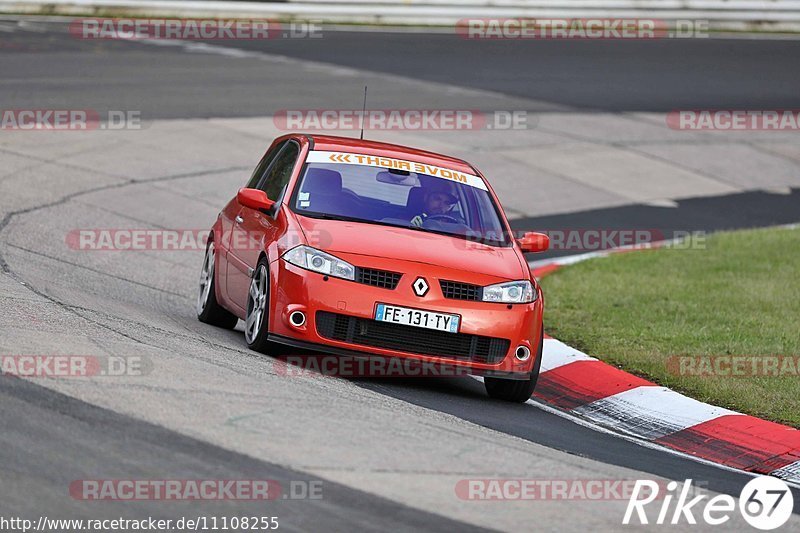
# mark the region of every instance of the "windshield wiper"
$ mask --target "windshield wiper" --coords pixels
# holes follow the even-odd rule
[[[362,219],[354,217],[350,217],[338,215],[334,215],[325,213],[311,212],[299,212],[303,216],[307,216],[311,218],[326,220],[350,221],[355,222],[369,222],[369,221]]]

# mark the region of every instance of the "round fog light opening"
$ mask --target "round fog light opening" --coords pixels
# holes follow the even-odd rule
[[[530,349],[525,346],[520,345],[516,348],[515,355],[516,358],[521,361],[525,361],[528,360],[531,354]]]
[[[306,320],[306,317],[304,313],[300,311],[295,311],[290,314],[289,319],[291,324],[296,327],[300,327],[304,325]]]

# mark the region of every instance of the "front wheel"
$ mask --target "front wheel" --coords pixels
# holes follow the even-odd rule
[[[199,291],[196,305],[197,317],[202,322],[227,329],[231,329],[235,327],[238,321],[237,317],[222,307],[217,301],[215,293],[215,250],[213,240],[208,244],[201,272],[199,284]]]
[[[246,318],[245,323],[245,338],[249,348],[264,353],[268,352],[269,344],[268,339],[269,297],[270,282],[266,259],[262,257],[253,273],[248,293]]]
[[[533,369],[528,380],[513,380],[500,378],[488,377],[484,377],[484,383],[487,394],[492,398],[519,403],[525,403],[532,395],[539,377],[543,348],[543,342],[544,332],[542,328],[542,335],[539,342],[538,351]]]

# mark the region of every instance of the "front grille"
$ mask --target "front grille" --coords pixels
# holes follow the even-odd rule
[[[320,336],[330,339],[355,344],[419,354],[446,357],[480,363],[497,363],[503,360],[510,347],[510,340],[467,334],[444,332],[366,319],[322,311],[317,311],[316,316],[316,327]]]
[[[444,297],[450,299],[465,300],[480,301],[482,298],[482,287],[475,285],[452,281],[440,280],[440,286]]]
[[[360,267],[356,267],[355,278],[356,282],[387,289],[395,289],[403,274],[387,271]]]

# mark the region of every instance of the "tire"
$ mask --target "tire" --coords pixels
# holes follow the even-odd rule
[[[215,293],[215,249],[213,241],[209,241],[204,259],[203,266],[201,270],[199,292],[196,304],[197,318],[202,322],[219,327],[227,329],[233,329],[236,325],[238,321],[237,317],[222,307],[217,301]]]
[[[249,348],[262,353],[272,353],[272,343],[268,342],[269,304],[270,282],[267,258],[261,258],[252,275],[247,302],[247,310],[245,324],[245,339]]]
[[[488,377],[484,377],[484,383],[487,394],[492,398],[517,403],[525,403],[532,395],[539,377],[543,348],[543,329],[539,344],[535,364],[528,380],[513,380],[500,378]]]

